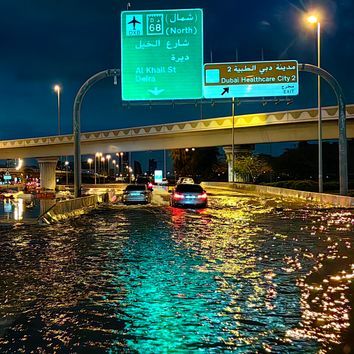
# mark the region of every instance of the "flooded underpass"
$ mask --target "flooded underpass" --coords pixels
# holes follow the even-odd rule
[[[302,353],[353,352],[352,339],[354,258],[353,244],[354,226],[354,212],[347,210],[322,210],[283,202],[275,198],[262,199],[253,195],[216,191],[211,191],[208,209],[197,210],[170,208],[163,200],[148,206],[105,206],[80,217],[53,225],[25,225],[19,222],[11,225],[0,224],[1,269],[0,282],[0,352],[45,353],[49,352],[166,353],[232,353]]]

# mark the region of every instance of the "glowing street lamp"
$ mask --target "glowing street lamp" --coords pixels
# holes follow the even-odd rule
[[[97,184],[97,166],[96,159],[97,161],[100,156],[100,153],[98,152],[95,153],[94,166],[94,184]]]
[[[109,154],[106,155],[107,163],[107,175],[109,178],[109,162],[111,158],[111,155]]]
[[[112,161],[114,173],[114,178],[116,175],[116,168],[117,166],[116,161],[114,158]]]
[[[60,128],[61,122],[61,106],[60,102],[61,94],[61,86],[57,84],[55,84],[53,89],[57,94],[57,114],[58,134],[59,136],[61,133],[61,126]],[[60,169],[62,169],[62,156],[60,156],[59,160],[60,164],[59,162]]]
[[[54,86],[54,90],[57,94],[57,99],[58,111],[57,115],[58,123],[58,134],[59,136],[61,132],[60,125],[60,107],[60,102],[61,86],[57,84]]]
[[[87,161],[89,165],[89,175],[91,172],[91,168],[93,160],[92,158],[88,158]]]
[[[101,166],[102,169],[101,170],[103,173],[102,173],[104,177],[104,173],[105,168],[104,163],[105,165],[105,157],[103,156],[102,155],[101,160],[102,166],[101,164],[102,168]]]
[[[318,174],[319,194],[323,192],[323,176],[322,141],[322,122],[321,99],[321,78],[319,74],[317,77],[317,87],[318,115],[319,119],[318,120]],[[311,14],[306,16],[306,21],[312,25],[317,24],[317,65],[319,69],[321,66],[321,28],[320,19],[318,14]]]
[[[318,23],[318,19],[317,16],[313,15],[311,15],[307,17],[307,21],[312,24]]]
[[[18,164],[15,169],[17,170],[15,171],[19,171],[23,166],[23,161],[20,157],[18,160]]]
[[[68,169],[69,161],[66,160],[64,164],[65,164],[66,178],[66,185],[68,185]]]
[[[116,153],[116,155],[118,158],[118,163],[119,171],[118,171],[119,173],[123,172],[123,157],[124,153],[122,152],[118,152],[120,153]],[[120,161],[119,159],[120,156]]]
[[[133,170],[130,166],[128,170],[129,172],[129,183],[131,183],[132,179],[132,174]]]

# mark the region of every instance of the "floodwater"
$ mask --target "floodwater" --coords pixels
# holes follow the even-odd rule
[[[354,213],[346,210],[320,210],[292,204],[285,204],[275,198],[262,199],[253,195],[216,192],[209,199],[209,208],[202,210],[178,209],[170,207],[157,197],[151,206],[127,206],[119,205],[102,207],[86,215],[54,225],[26,225],[19,223],[0,226],[0,352],[11,353],[222,353],[325,353],[337,350],[354,350],[351,342],[353,327]]]
[[[25,221],[27,222],[36,221],[40,214],[40,202],[31,195],[26,195],[23,197],[15,198],[13,199],[7,198],[0,200],[0,222],[21,222]]]

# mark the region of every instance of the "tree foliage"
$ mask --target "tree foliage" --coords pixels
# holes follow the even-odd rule
[[[176,149],[171,151],[171,155],[174,165],[174,170],[178,176],[191,176],[197,179],[202,180],[212,180],[221,168],[221,166],[226,166],[223,168],[227,169],[226,162],[224,165],[219,159],[219,152],[217,147],[211,147],[209,148],[202,148],[193,150],[189,148],[187,152],[186,149]]]
[[[234,172],[238,175],[245,181],[256,182],[260,175],[272,172],[272,169],[268,162],[263,158],[256,155],[249,154],[245,155],[239,156],[235,159],[234,166]]]
[[[305,141],[306,142],[300,142],[296,148],[286,149],[283,154],[278,157],[273,157],[272,166],[277,175],[287,176],[287,179],[303,179],[316,178],[318,175],[318,144],[311,144]],[[323,142],[323,170],[324,176],[338,176],[338,147],[337,143]]]

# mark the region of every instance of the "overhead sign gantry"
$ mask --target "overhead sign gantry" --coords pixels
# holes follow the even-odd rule
[[[298,63],[294,60],[288,60],[286,61],[236,62],[234,63],[212,63],[204,65],[203,97],[208,98],[227,98],[262,97],[289,96],[298,95],[299,90],[298,73]]]
[[[122,96],[123,100],[164,100],[187,99],[202,99],[203,61],[203,13],[201,9],[183,9],[176,10],[123,11],[121,15]]]

